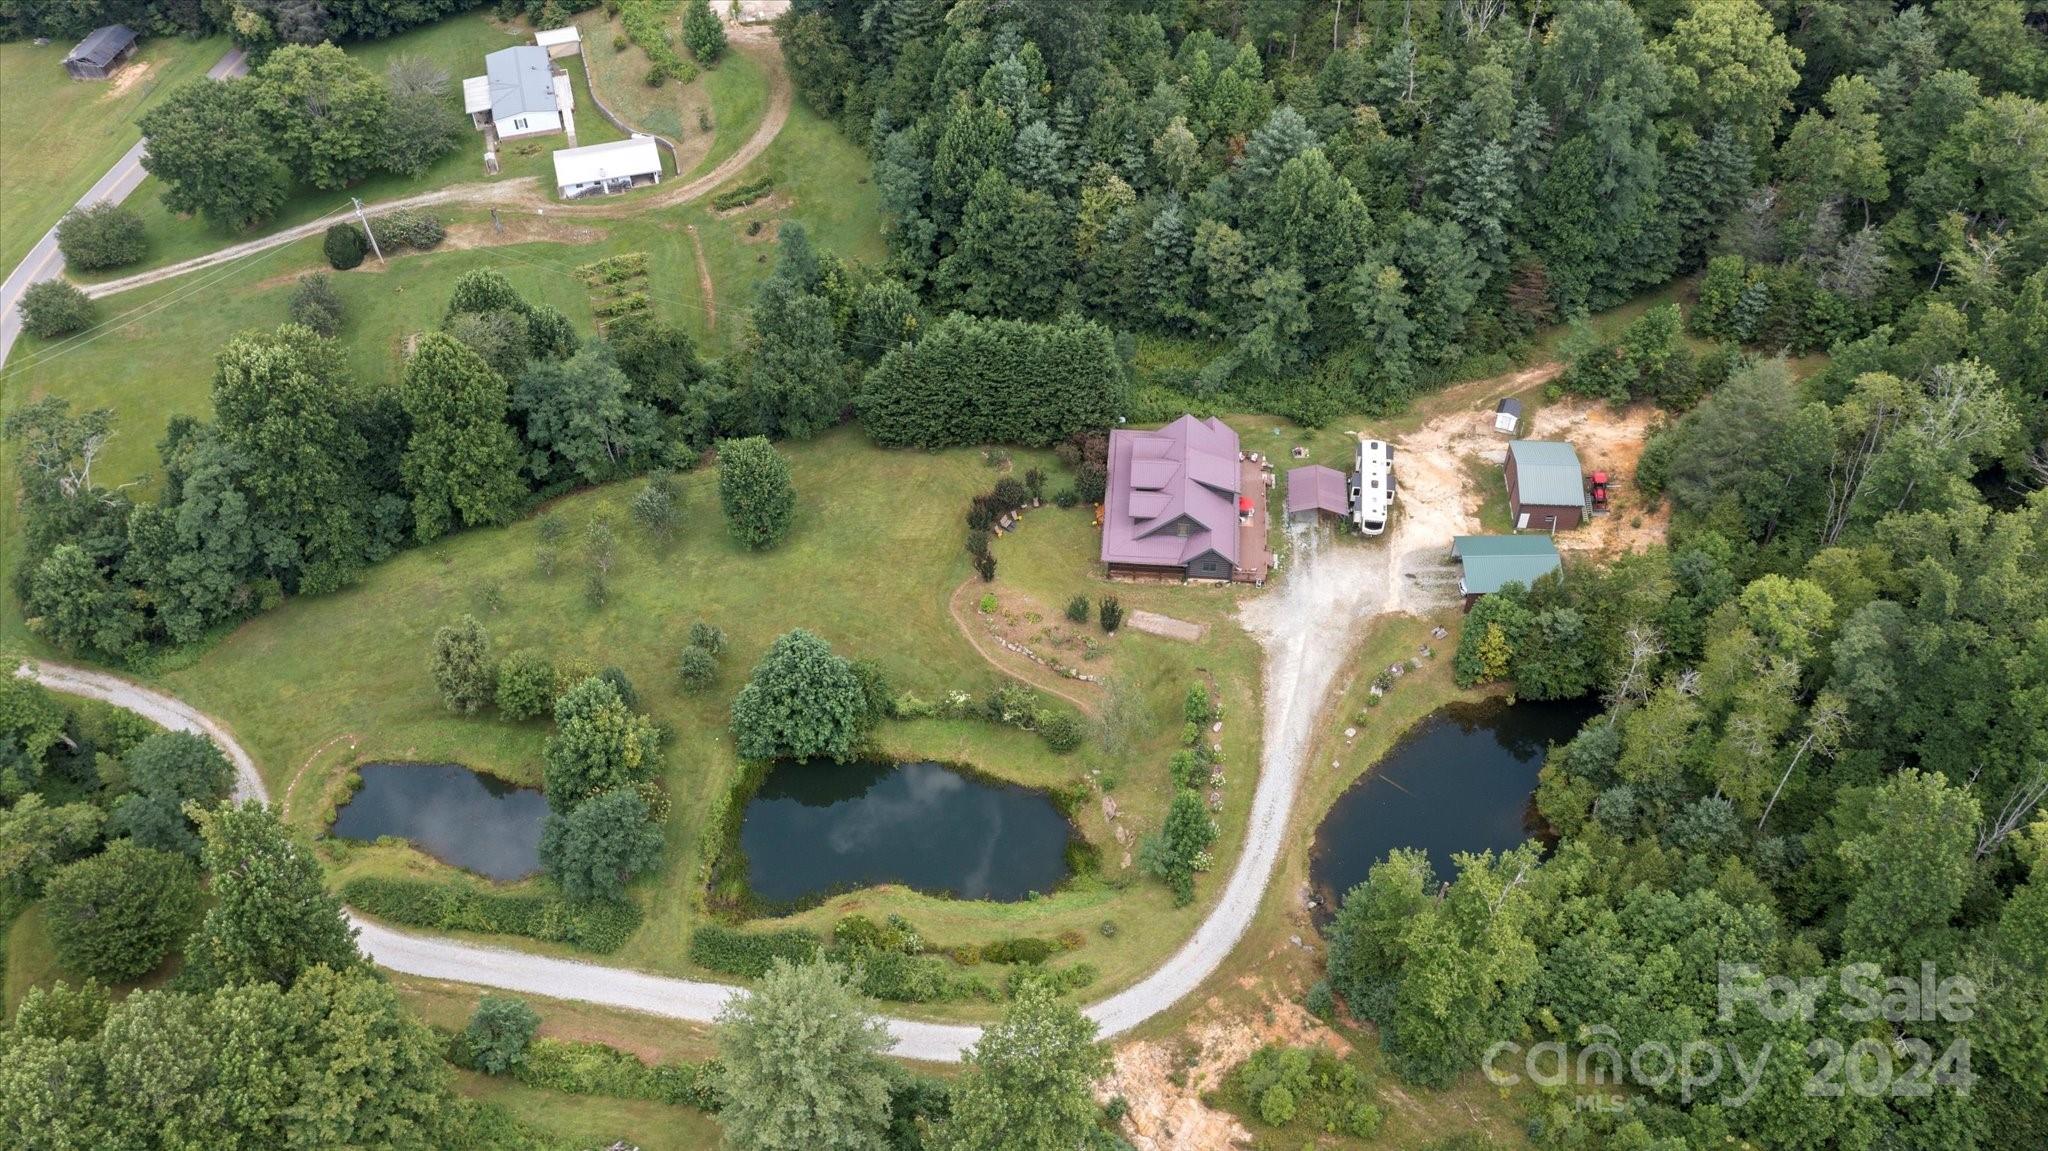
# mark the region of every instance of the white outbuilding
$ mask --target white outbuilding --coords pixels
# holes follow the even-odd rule
[[[551,59],[557,59],[568,56],[580,55],[581,49],[581,41],[579,29],[572,25],[559,28],[538,31],[535,35],[535,45],[545,50]]]
[[[558,189],[562,198],[569,199],[622,192],[642,183],[659,184],[662,169],[660,151],[653,136],[635,135],[625,140],[554,151],[553,156]]]

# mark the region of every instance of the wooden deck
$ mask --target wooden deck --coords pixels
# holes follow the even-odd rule
[[[1233,572],[1233,582],[1263,584],[1271,566],[1272,556],[1267,547],[1269,535],[1269,507],[1272,490],[1266,486],[1264,469],[1261,464],[1246,458],[1240,460],[1240,495],[1249,495],[1253,502],[1253,511],[1248,521],[1240,517],[1238,528],[1238,545],[1239,565]]]

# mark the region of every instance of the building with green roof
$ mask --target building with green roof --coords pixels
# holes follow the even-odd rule
[[[1551,538],[1546,535],[1462,535],[1453,538],[1452,554],[1462,565],[1461,591],[1468,610],[1479,597],[1497,591],[1509,581],[1529,586],[1543,575],[1561,569],[1561,558]]]

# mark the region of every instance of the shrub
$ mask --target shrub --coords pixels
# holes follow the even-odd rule
[[[992,582],[996,575],[997,563],[994,556],[990,553],[985,552],[974,557],[973,562],[976,572],[984,582]]]
[[[719,445],[719,487],[722,510],[733,538],[750,549],[763,549],[774,546],[786,536],[795,512],[795,495],[787,464],[765,437],[757,436],[723,441]]]
[[[362,263],[368,251],[367,241],[362,231],[354,224],[342,222],[331,225],[326,231],[323,243],[323,253],[332,268],[344,271],[353,269]]]
[[[999,964],[1041,964],[1059,950],[1056,944],[1048,940],[1036,938],[1014,938],[995,941],[982,946],[981,955],[984,961]]]
[[[715,657],[720,656],[725,652],[728,643],[726,635],[722,629],[703,620],[692,621],[688,634],[690,645],[702,648]]]
[[[708,649],[692,643],[683,649],[678,662],[678,673],[682,688],[693,693],[702,691],[715,681],[718,671],[718,660]]]
[[[1054,496],[1054,502],[1056,506],[1065,509],[1074,507],[1081,502],[1081,496],[1075,485],[1069,484],[1061,488]]]
[[[683,38],[692,56],[699,62],[708,66],[716,63],[725,51],[727,44],[726,34],[722,23],[712,11],[708,0],[689,0],[683,19]]]
[[[675,483],[672,478],[663,473],[650,477],[629,503],[629,511],[633,518],[664,549],[672,539],[680,520]]]
[[[519,652],[505,658],[498,666],[496,700],[500,712],[509,720],[526,720],[545,714],[551,709],[555,694],[555,669],[545,656],[532,652]]]
[[[1070,621],[1079,624],[1085,623],[1090,615],[1090,602],[1085,595],[1077,595],[1071,598],[1065,609],[1066,618]]]
[[[44,903],[46,922],[60,962],[70,972],[113,982],[133,979],[153,970],[194,925],[200,898],[197,869],[186,856],[144,848],[126,840],[117,840],[102,853],[58,868],[47,881]]]
[[[598,901],[576,904],[555,893],[512,894],[483,889],[462,880],[436,881],[404,878],[360,877],[343,885],[342,899],[360,911],[401,924],[440,930],[456,930],[516,935],[565,944],[601,955],[616,951],[640,925],[641,913],[633,904]]]
[[[141,259],[147,252],[147,238],[140,217],[130,209],[108,201],[99,201],[86,208],[75,208],[64,216],[57,226],[58,246],[68,265],[83,272],[121,266]]]
[[[431,213],[410,209],[397,209],[377,218],[371,226],[380,244],[390,248],[410,248],[423,251],[433,249],[445,238],[446,230],[442,221]]]
[[[1283,1126],[1295,1117],[1296,1107],[1292,1091],[1284,1083],[1270,1088],[1260,1097],[1258,1105],[1261,1119],[1269,1126]]]
[[[970,555],[977,558],[990,553],[991,533],[985,528],[979,528],[968,531],[966,538],[966,548]]]
[[[712,197],[711,204],[715,210],[726,211],[751,204],[765,197],[773,190],[774,182],[772,176],[765,176],[740,185]]]
[[[1210,723],[1215,717],[1210,702],[1208,690],[1205,685],[1195,684],[1189,687],[1184,700],[1184,715],[1187,722],[1203,725]]]
[[[1113,633],[1121,627],[1125,612],[1116,596],[1104,596],[1099,604],[1099,622],[1103,631]]]
[[[1335,1019],[1335,1001],[1331,986],[1327,979],[1318,979],[1308,990],[1304,998],[1304,1006],[1315,1017],[1327,1023]]]
[[[310,273],[300,277],[289,299],[288,312],[290,319],[309,328],[321,336],[330,338],[336,335],[342,324],[344,316],[344,305],[329,276],[323,273]]]
[[[490,704],[496,692],[497,672],[489,654],[490,636],[474,616],[464,615],[456,623],[439,628],[434,638],[430,662],[432,677],[444,703],[450,710],[471,714]]]
[[[485,995],[479,1003],[462,1035],[472,1063],[479,1070],[495,1075],[504,1073],[523,1061],[540,1023],[539,1015],[521,999],[509,996]]]
[[[40,338],[49,339],[83,330],[92,324],[95,312],[94,303],[79,289],[63,279],[41,281],[30,286],[23,294],[18,306],[24,330]]]
[[[822,942],[814,933],[799,929],[786,929],[769,932],[745,932],[714,925],[705,925],[692,932],[688,955],[691,962],[713,972],[750,978],[764,976],[777,958],[796,964],[808,963],[822,949]]]
[[[1040,713],[1037,722],[1037,729],[1049,749],[1062,754],[1076,750],[1081,744],[1085,735],[1085,728],[1079,716],[1069,711],[1057,710]]]

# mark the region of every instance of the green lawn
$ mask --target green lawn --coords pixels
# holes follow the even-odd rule
[[[504,606],[481,614],[500,651],[532,649],[623,669],[654,716],[675,730],[665,777],[674,802],[665,875],[636,889],[649,921],[614,961],[682,974],[689,930],[701,921],[699,875],[707,805],[731,788],[738,767],[725,726],[732,695],[773,637],[794,626],[812,627],[846,654],[877,659],[896,687],[933,700],[954,689],[981,696],[1000,681],[948,617],[947,598],[970,574],[960,539],[966,500],[996,478],[977,452],[879,452],[854,428],[786,447],[802,502],[791,539],[770,553],[744,553],[724,533],[710,470],[682,477],[683,536],[664,554],[623,526],[630,482],[560,500],[553,510],[575,531],[597,514],[621,523],[626,539],[611,604],[587,607],[574,557],[551,579],[534,568],[535,522],[464,535],[396,557],[341,594],[295,601],[244,625],[188,666],[162,675],[164,687],[233,725],[297,825],[318,831],[352,763],[383,758],[460,761],[517,781],[538,782],[545,725],[453,716],[437,700],[424,657],[434,629],[465,612],[481,611],[483,588],[497,589]],[[1125,822],[1141,832],[1157,828],[1168,794],[1164,761],[1178,740],[1181,696],[1207,670],[1218,680],[1229,722],[1223,742],[1235,779],[1223,817],[1232,830],[1201,893],[1211,897],[1234,856],[1256,762],[1256,648],[1226,620],[1234,593],[1181,588],[1118,589],[1119,595],[1212,624],[1207,644],[1180,644],[1130,632],[1108,641],[1102,665],[1132,679],[1141,701],[1136,747],[1114,764],[1093,744],[1069,757],[1052,756],[1034,736],[966,721],[889,724],[881,737],[890,754],[958,760],[1031,785],[1070,784],[1096,768],[1115,773]],[[1103,848],[1107,877],[1034,902],[1005,905],[954,902],[896,889],[855,893],[799,918],[818,928],[850,910],[908,915],[933,941],[950,945],[1024,933],[1083,932],[1087,943],[1074,959],[1096,965],[1106,986],[1147,972],[1191,930],[1204,908],[1172,908],[1163,888],[1132,878],[1098,806],[1081,813],[1081,829]],[[997,596],[1062,604],[1074,591],[1101,591],[1089,572],[1095,537],[1085,511],[1042,511],[997,547],[1008,568]],[[690,622],[702,617],[725,627],[733,640],[723,681],[702,697],[680,693],[672,669]],[[328,855],[340,874],[441,872],[441,866],[401,847],[331,844]],[[1108,918],[1124,928],[1113,941],[1096,930]]]
[[[583,55],[593,82],[611,110],[637,129],[658,135],[676,143],[685,167],[684,178],[709,170],[734,152],[758,128],[767,104],[768,68],[760,54],[776,51],[772,46],[736,45],[712,68],[699,68],[698,76],[687,84],[670,83],[651,89],[643,82],[650,63],[643,50],[630,44],[622,50],[613,46],[624,33],[618,19],[597,7],[577,17],[583,40]],[[709,132],[700,126],[700,114],[711,123]]]
[[[131,199],[151,239],[150,255],[141,263],[80,279],[111,279],[202,255],[216,249],[349,209],[351,196],[372,203],[417,194],[456,183],[481,183],[539,176],[543,193],[553,196],[551,153],[568,142],[562,133],[513,140],[502,144],[500,173],[493,178],[483,171],[483,135],[467,129],[460,143],[417,178],[375,173],[343,190],[299,187],[273,219],[245,233],[222,230],[196,217],[178,217],[162,204],[160,183],[146,178]],[[479,12],[454,17],[386,39],[345,45],[348,53],[380,76],[395,56],[416,55],[440,65],[449,74],[448,104],[460,109],[462,78],[482,74],[487,53],[530,42],[531,31],[504,27]],[[568,58],[558,62],[571,77],[575,93],[579,146],[624,138],[593,108],[581,59]]]
[[[454,1088],[463,1095],[502,1107],[518,1120],[552,1137],[548,1149],[583,1151],[611,1146],[621,1139],[646,1151],[700,1151],[720,1145],[721,1131],[714,1118],[695,1109],[645,1101],[581,1095],[523,1085],[512,1080],[459,1070],[454,1077]]]
[[[230,46],[225,36],[199,40],[160,37],[144,40],[125,69],[107,81],[72,81],[60,64],[72,45],[68,41],[39,46],[25,40],[0,44],[0,166],[0,269],[11,270],[37,241],[140,137],[135,121],[181,83],[203,76]]]

